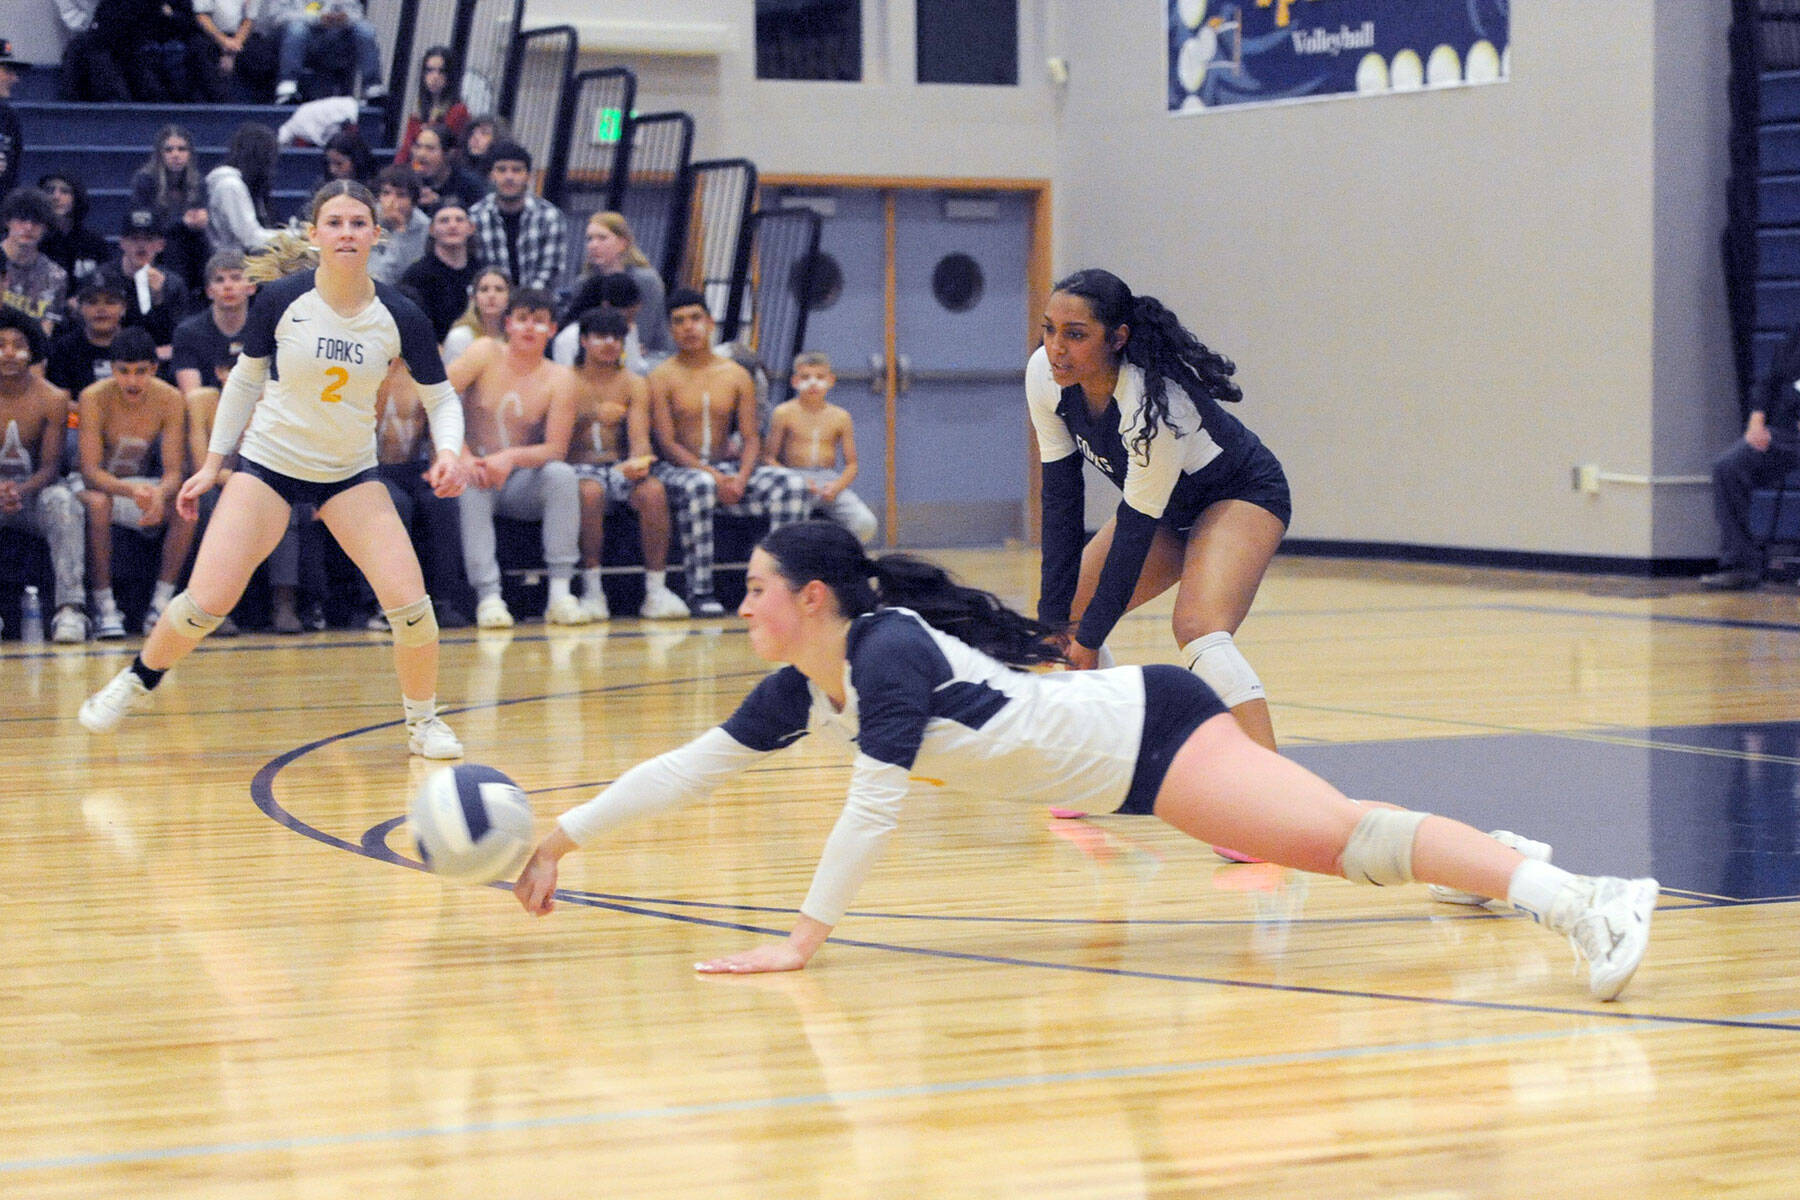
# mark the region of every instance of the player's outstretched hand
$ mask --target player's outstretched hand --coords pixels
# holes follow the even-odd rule
[[[807,959],[786,942],[761,945],[749,950],[696,964],[695,971],[712,974],[748,974],[799,970],[805,966]]]
[[[512,888],[515,897],[527,913],[537,916],[546,915],[554,909],[558,872],[557,859],[534,853]]]

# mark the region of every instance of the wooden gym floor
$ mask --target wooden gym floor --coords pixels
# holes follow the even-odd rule
[[[400,816],[423,767],[406,758],[385,636],[348,632],[207,642],[112,739],[90,738],[72,716],[137,643],[0,650],[0,912],[0,1195],[26,1197],[1085,1197],[1206,1195],[1323,1197],[1794,1196],[1800,1115],[1800,725],[1800,608],[1793,590],[1707,596],[1683,585],[1281,558],[1239,640],[1266,682],[1287,751],[1360,796],[1415,804],[1550,840],[1572,869],[1659,875],[1666,887],[1648,959],[1620,1004],[1590,1003],[1566,944],[1526,922],[1264,866],[1230,865],[1148,817],[1053,822],[1039,806],[922,794],[837,937],[803,974],[702,979],[691,963],[787,928],[840,803],[847,764],[801,745],[702,806],[638,827],[566,862],[564,901],[549,919],[528,920],[503,889],[448,889],[415,868]],[[731,620],[447,636],[441,696],[471,758],[506,769],[532,794],[542,825],[636,762],[722,719],[763,670]],[[1020,604],[1035,591],[1032,553],[956,553],[944,561]],[[1175,661],[1163,602],[1125,622],[1113,642],[1123,661]]]

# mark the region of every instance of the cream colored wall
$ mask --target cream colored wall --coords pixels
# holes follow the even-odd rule
[[[1296,489],[1294,537],[1638,559],[1707,557],[1715,546],[1706,487],[1608,484],[1590,498],[1569,486],[1576,463],[1627,476],[1698,476],[1737,430],[1717,247],[1724,216],[1726,7],[1605,0],[1513,6],[1510,82],[1497,86],[1171,117],[1164,112],[1164,23],[1156,0],[1022,0],[1022,70],[1018,89],[913,86],[911,8],[904,0],[865,0],[866,82],[857,86],[756,81],[749,0],[533,0],[527,24],[577,23],[588,45],[686,37],[682,53],[591,51],[588,62],[625,62],[640,73],[639,109],[684,108],[697,116],[699,156],[750,156],[765,173],[1051,177],[1056,201],[1056,270],[1103,264],[1168,302],[1208,341],[1238,361],[1248,399],[1240,413],[1282,456]],[[1051,86],[1042,67],[1047,54],[1068,59],[1067,88]]]

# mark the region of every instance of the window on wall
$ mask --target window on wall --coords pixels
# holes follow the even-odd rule
[[[761,80],[861,81],[862,75],[861,0],[755,0],[756,75]]]
[[[1018,85],[1018,0],[916,0],[917,83]]]

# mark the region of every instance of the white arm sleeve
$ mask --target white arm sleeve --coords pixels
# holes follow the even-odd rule
[[[908,771],[859,753],[854,763],[853,778],[845,808],[829,837],[808,894],[801,908],[802,914],[829,926],[838,924],[898,823],[899,812],[908,790]]]
[[[420,389],[421,404],[425,410],[435,449],[460,454],[464,440],[464,415],[461,402],[455,390],[447,381]]]
[[[716,726],[686,745],[635,766],[591,800],[563,814],[557,821],[564,834],[579,845],[587,845],[604,833],[634,820],[671,811],[700,799],[765,755],[744,745]]]
[[[208,452],[229,456],[236,450],[268,377],[268,359],[240,356],[233,367],[222,390],[208,446]]]

